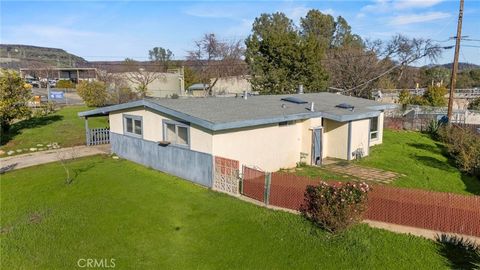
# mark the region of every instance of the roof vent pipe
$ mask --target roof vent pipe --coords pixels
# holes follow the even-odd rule
[[[245,99],[245,101],[248,97],[247,91],[244,91],[243,95],[243,99]]]
[[[313,112],[315,111],[314,106],[314,102],[312,102],[310,107],[310,111]]]
[[[301,83],[298,87],[297,94],[303,94],[304,93],[303,89],[303,85]]]

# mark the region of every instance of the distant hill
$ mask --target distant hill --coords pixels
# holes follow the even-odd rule
[[[460,72],[461,71],[469,69],[479,69],[480,67],[480,65],[473,64],[471,63],[459,62],[458,68]],[[436,65],[428,65],[423,67],[426,67],[430,68],[433,67],[443,67],[449,69],[453,68],[452,67],[452,63],[446,63],[448,64]]]
[[[67,52],[62,49],[25,45],[8,44],[0,44],[0,66],[8,68],[35,67],[44,67],[48,66],[59,67],[75,67],[88,65],[88,61],[83,58]]]

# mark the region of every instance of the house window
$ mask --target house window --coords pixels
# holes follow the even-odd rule
[[[142,117],[140,116],[124,115],[124,134],[137,137],[142,137],[143,130],[142,127]]]
[[[177,122],[169,121],[164,121],[164,140],[176,145],[183,146],[187,146],[188,148],[190,141],[189,143],[190,138],[189,133],[189,126],[185,124]]]
[[[378,117],[375,117],[370,119],[370,138],[371,140],[375,140],[378,139]]]

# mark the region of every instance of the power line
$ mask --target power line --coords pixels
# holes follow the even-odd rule
[[[480,43],[480,39],[474,39],[466,38],[462,38],[462,40],[469,41],[479,41]]]

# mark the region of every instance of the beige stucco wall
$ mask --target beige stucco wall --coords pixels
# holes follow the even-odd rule
[[[174,94],[181,96],[185,95],[184,83],[184,79],[183,75],[180,71],[173,73],[162,72],[164,73],[157,72],[156,76],[157,78],[147,85],[147,96],[152,97],[157,97],[161,98],[170,97]],[[125,79],[125,83],[132,89],[136,89],[138,87],[138,83],[132,82],[130,78],[136,77],[130,72],[126,72],[124,73],[118,73],[115,75]]]
[[[348,127],[348,122],[337,122],[332,120],[324,119],[324,127],[323,146],[324,156],[330,157],[334,158],[347,159],[347,155]]]
[[[351,150],[350,152],[353,152],[359,148],[363,149],[364,156],[368,155],[369,153],[368,141],[369,139],[369,133],[370,119],[364,119],[362,120],[352,121],[351,124]],[[353,157],[350,153],[350,157],[353,158]]]
[[[110,131],[119,134],[123,134],[123,114],[131,115],[142,116],[143,124],[143,139],[157,142],[163,140],[163,132],[162,121],[165,119],[175,120],[157,112],[154,112],[148,109],[139,109],[135,110],[127,110],[114,113],[111,113],[109,117],[110,123]],[[190,125],[190,149],[201,152],[210,153],[212,152],[212,133],[195,125]]]
[[[300,153],[302,150],[302,143],[304,124],[300,121],[293,125],[281,126],[277,124],[263,126],[244,129],[232,130],[215,133],[213,137],[213,154],[227,158],[238,160],[242,165],[255,166],[267,171],[275,171],[283,168],[294,167],[300,159]]]
[[[378,136],[379,134],[378,138],[370,141],[370,146],[381,144],[382,144],[383,140],[383,135],[384,117],[384,112],[381,112],[380,116],[379,114],[378,125],[378,132],[379,130]]]
[[[246,77],[242,76],[233,76],[235,77],[231,77],[219,78],[214,86],[212,90],[214,94],[218,94],[239,93],[243,93],[243,91],[246,91],[251,92],[252,88],[250,83]],[[212,78],[211,82],[212,84],[214,80]]]

